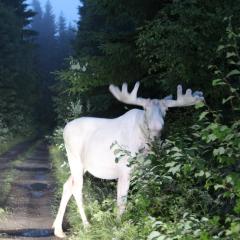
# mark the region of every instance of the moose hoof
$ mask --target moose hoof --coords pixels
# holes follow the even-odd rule
[[[83,222],[84,229],[88,229],[90,227],[90,223],[88,221],[84,221],[86,222]]]
[[[54,235],[59,238],[65,238],[66,236],[66,234],[61,230],[55,229],[54,231]]]

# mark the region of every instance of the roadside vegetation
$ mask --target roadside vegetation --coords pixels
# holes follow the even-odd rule
[[[12,1],[0,0],[0,36],[1,34],[0,44],[1,48],[0,53],[0,152],[4,151],[22,139],[28,136],[29,131],[31,132],[36,126],[34,123],[35,105],[37,98],[37,85],[34,71],[33,56],[33,44],[31,40],[33,33],[27,27],[29,23],[29,19],[34,15],[32,11],[28,10],[26,5],[21,1]]]

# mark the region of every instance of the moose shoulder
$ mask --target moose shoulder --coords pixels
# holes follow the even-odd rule
[[[126,158],[117,163],[115,161],[115,156],[110,146],[115,142],[124,147],[133,154],[137,152],[142,148],[146,146],[148,141],[159,135],[164,125],[164,118],[169,107],[180,107],[193,105],[204,100],[202,92],[193,92],[189,88],[183,96],[182,92],[182,88],[179,84],[177,91],[177,99],[173,100],[171,96],[161,99],[146,99],[137,97],[137,93],[139,86],[139,82],[137,82],[129,94],[126,83],[123,84],[121,90],[114,85],[110,85],[109,90],[117,100],[124,103],[141,106],[144,110],[134,109],[129,111],[120,117],[113,119],[96,118],[84,117],[74,120],[67,124],[64,130],[64,140],[71,173],[71,175],[64,185],[62,197],[57,216],[53,225],[55,235],[61,238],[65,236],[62,229],[62,221],[67,204],[72,194],[75,198],[84,226],[89,225],[84,211],[82,197],[83,175],[87,171],[96,177],[103,179],[118,179],[117,188],[117,194],[118,214],[120,215],[124,212],[126,203],[126,197],[128,192],[130,180],[130,174],[131,170],[128,166]]]

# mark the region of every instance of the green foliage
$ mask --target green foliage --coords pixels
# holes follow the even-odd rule
[[[189,85],[200,87],[207,94],[212,91],[211,84],[211,76],[207,69],[208,64],[216,59],[215,50],[216,49],[220,38],[224,36],[225,31],[225,26],[222,22],[224,17],[232,14],[234,23],[238,26],[239,24],[237,13],[240,7],[239,3],[231,1],[207,1],[185,0],[183,1],[174,1],[159,11],[154,20],[149,22],[141,28],[138,36],[137,43],[140,58],[148,70],[148,74],[147,79],[153,80],[153,83],[159,83],[166,89],[175,86],[176,82],[180,82]]]
[[[26,118],[24,121],[24,118],[20,116],[15,120],[19,120],[19,124],[18,126],[14,126],[10,129],[0,118],[0,154],[4,153],[5,152],[11,148],[11,147],[20,142],[27,139],[28,138],[32,137],[35,133],[32,129],[31,127],[25,125],[26,123]],[[30,123],[29,123],[30,125],[32,124]]]
[[[4,128],[9,130],[7,134],[11,131],[13,133],[24,133],[28,127],[25,125],[34,123],[35,106],[37,99],[37,84],[32,61],[32,55],[33,45],[31,42],[32,32],[26,28],[33,14],[31,10],[27,10],[27,5],[22,1],[0,1],[0,44],[1,48],[0,53],[0,121],[4,124]],[[11,137],[1,135],[1,138],[9,139]]]
[[[149,236],[155,239],[235,239],[239,236],[239,186],[240,180],[239,175],[240,139],[239,130],[240,124],[238,114],[240,101],[239,96],[239,84],[233,85],[240,79],[235,79],[239,66],[235,65],[229,69],[229,54],[226,50],[225,56],[222,60],[227,62],[223,65],[218,67],[216,73],[219,78],[218,82],[226,83],[217,85],[217,87],[225,87],[224,91],[228,93],[228,98],[232,100],[229,108],[233,109],[231,116],[227,116],[228,123],[220,111],[214,111],[207,107],[199,116],[198,122],[192,126],[190,134],[187,129],[180,134],[175,130],[164,143],[156,143],[152,146],[153,152],[146,156],[140,154],[130,161],[135,169],[132,181],[132,197],[131,201],[135,204],[133,213],[142,208],[144,215],[148,211],[156,218],[156,222],[160,221]],[[220,51],[223,49],[228,50],[229,43],[233,40],[236,44],[240,37],[238,33],[231,32],[231,22],[227,29],[227,36],[225,44],[217,50]],[[239,62],[239,57],[235,56],[235,60]],[[238,45],[235,45],[235,50],[238,50]],[[190,221],[185,217],[190,217]],[[196,108],[204,107],[203,105]]]
[[[85,204],[91,223],[91,227],[85,231],[78,215],[75,203],[71,203],[68,218],[71,226],[70,239],[145,239],[172,240],[179,239],[190,240],[197,239],[208,240],[213,239],[238,240],[240,233],[240,178],[239,174],[240,142],[240,129],[239,108],[240,104],[239,91],[239,45],[240,33],[232,28],[231,18],[226,18],[227,25],[226,34],[221,40],[212,65],[207,68],[212,72],[213,79],[211,83],[215,92],[219,93],[218,98],[219,102],[214,104],[214,108],[209,106],[205,103],[198,104],[196,108],[197,114],[194,116],[185,114],[183,118],[167,119],[171,126],[167,138],[161,141],[155,141],[150,145],[151,151],[147,153],[141,152],[133,156],[116,143],[112,145],[115,153],[117,162],[121,161],[122,157],[129,157],[129,163],[133,169],[131,184],[128,200],[127,210],[120,221],[116,220],[115,191],[112,182],[98,181],[88,175],[86,179],[84,192]],[[53,161],[59,181],[63,182],[60,172],[59,165],[68,170],[64,157],[60,162],[59,157]],[[54,139],[59,142],[58,146],[62,149],[63,145],[57,133]],[[83,67],[79,64],[74,67],[81,71]],[[195,124],[189,127],[189,118],[192,123],[195,119]],[[74,113],[74,104],[69,113]],[[178,115],[177,111],[173,114]]]

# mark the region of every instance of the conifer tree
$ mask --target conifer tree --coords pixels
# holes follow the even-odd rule
[[[38,34],[43,31],[42,30],[41,27],[42,27],[42,23],[41,23],[43,15],[42,8],[40,4],[39,0],[33,0],[31,6],[32,4],[32,7],[35,13],[35,17],[34,15],[31,25],[32,29],[38,32]]]
[[[1,120],[10,127],[14,125],[19,116],[24,116],[26,120],[32,118],[35,106],[34,105],[36,101],[36,79],[34,74],[32,56],[33,45],[32,45],[31,40],[33,32],[27,28],[31,18],[35,14],[30,10],[28,10],[24,0],[12,0],[8,1],[4,0],[0,2],[0,79],[0,114]]]
[[[71,25],[67,27],[66,20],[63,14],[64,13],[61,13],[58,20],[58,32],[57,36],[58,44],[57,54],[58,66],[59,69],[63,67],[66,59],[68,57],[71,55],[71,41],[73,40],[74,36],[73,31]]]

